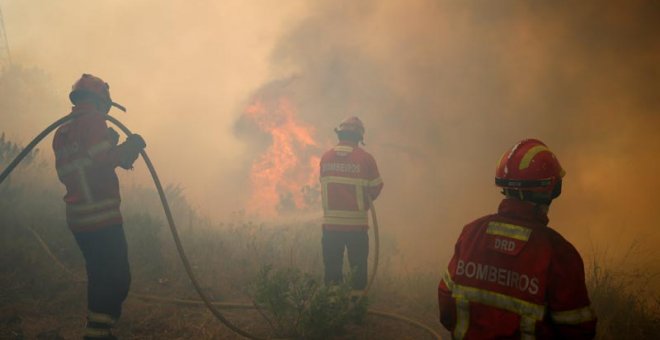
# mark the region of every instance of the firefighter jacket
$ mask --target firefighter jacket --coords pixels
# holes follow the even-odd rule
[[[320,179],[322,187],[322,200],[324,212],[323,223],[323,230],[346,231],[368,230],[368,219],[369,201],[377,198],[383,186],[383,182],[379,174],[374,158],[355,143],[342,141],[337,145],[326,152],[320,162]]]
[[[76,232],[97,230],[109,226],[123,223],[120,211],[120,196],[118,179],[114,168],[119,165],[120,151],[109,134],[107,125],[103,114],[97,111],[93,105],[83,104],[74,107],[71,114],[79,116],[58,129],[55,134],[53,144],[56,160],[56,168],[59,179],[65,186],[67,191],[65,197],[67,222],[71,230]]]
[[[548,221],[547,214],[537,206],[517,199],[507,198],[502,201],[497,214],[483,217],[465,226],[455,246],[455,252],[438,287],[438,295],[441,323],[452,332],[455,339],[538,338],[593,338],[595,334],[596,318],[590,304],[585,283],[583,262],[577,250],[557,232],[547,226]]]

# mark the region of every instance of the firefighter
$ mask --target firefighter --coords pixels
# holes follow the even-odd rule
[[[343,279],[342,271],[344,251],[347,250],[349,263],[354,273],[352,284],[354,290],[364,290],[367,283],[367,268],[369,247],[368,228],[368,213],[370,202],[378,197],[383,185],[375,160],[369,153],[359,147],[358,143],[363,143],[365,129],[360,119],[356,117],[349,117],[343,121],[335,131],[338,137],[339,143],[323,155],[320,164],[320,181],[322,185],[322,202],[324,212],[322,230],[322,247],[325,271],[325,284],[339,284]]]
[[[66,187],[65,201],[67,222],[85,259],[87,276],[87,295],[88,311],[84,339],[114,339],[111,329],[120,316],[122,305],[129,291],[130,277],[126,240],[123,230],[118,179],[114,169],[118,166],[129,170],[146,143],[138,134],[130,135],[125,142],[118,145],[119,134],[106,125],[105,116],[112,106],[125,110],[122,106],[113,102],[110,97],[109,85],[99,78],[89,74],[84,74],[73,86],[69,96],[74,105],[70,114],[77,117],[57,129],[53,142],[58,178]]]
[[[540,140],[526,139],[518,143],[503,155],[497,166],[495,184],[501,188],[505,197],[501,202],[497,213],[483,217],[465,226],[455,246],[455,252],[438,286],[438,296],[441,322],[452,334],[454,339],[536,338],[591,338],[595,336],[596,317],[591,307],[585,283],[585,276],[582,258],[575,248],[556,231],[547,226],[549,205],[561,194],[562,178],[565,173],[554,154]]]

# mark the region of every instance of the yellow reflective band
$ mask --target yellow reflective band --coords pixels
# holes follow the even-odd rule
[[[446,270],[442,278],[449,289],[449,290],[453,290],[454,283],[448,270]]]
[[[110,336],[111,334],[111,330],[109,329],[89,328],[87,328],[86,327],[84,336],[86,337],[95,338],[106,338]]]
[[[541,152],[546,151],[550,152],[550,150],[545,146],[541,145],[537,145],[537,146],[531,148],[526,152],[521,161],[519,165],[519,170],[522,170],[528,168],[531,162],[536,155]]]
[[[323,224],[340,225],[368,225],[368,219],[367,217],[363,218],[350,218],[330,217],[323,217]]]
[[[364,193],[364,187],[362,186],[356,186],[356,197],[357,207],[359,211],[366,211],[365,209],[364,202],[365,198]]]
[[[86,204],[68,205],[67,210],[71,213],[84,213],[114,207],[119,207],[120,203],[120,199],[108,199],[100,201],[94,203]]]
[[[593,310],[591,306],[585,307],[573,310],[558,312],[550,312],[551,317],[555,323],[560,324],[569,324],[574,325],[593,320],[596,318],[595,312]]]
[[[101,323],[109,325],[113,325],[115,323],[115,319],[111,316],[107,314],[100,313],[89,311],[88,312],[87,317],[88,321],[97,323]]]
[[[321,181],[322,185],[322,204],[324,211],[327,211],[329,209],[328,198],[328,183],[326,182]]]
[[[379,177],[370,181],[369,182],[368,186],[370,187],[374,187],[378,186],[383,183],[383,181],[381,177]]]
[[[323,202],[324,208],[326,211],[329,207],[328,203],[327,190],[327,184],[337,184],[354,185],[356,194],[356,202],[358,206],[358,210],[363,211],[365,210],[364,203],[364,188],[369,182],[368,180],[360,178],[355,178],[336,176],[325,176],[320,179],[323,186]]]
[[[79,180],[81,185],[81,189],[85,198],[86,202],[91,202],[93,199],[89,185],[87,181],[85,169],[89,167],[93,164],[91,158],[84,157],[71,161],[71,162],[56,169],[59,177],[63,177],[73,172],[78,172]]]
[[[357,211],[335,210],[327,210],[324,212],[324,216],[329,217],[351,218],[365,218],[368,216],[366,211]]]
[[[334,149],[337,152],[343,152],[350,153],[353,151],[353,147],[350,146],[340,145],[339,146],[335,146]]]
[[[336,184],[343,184],[360,186],[364,186],[368,185],[369,181],[365,179],[335,176],[324,176],[320,178],[321,183]]]
[[[103,141],[88,148],[87,152],[90,157],[94,157],[96,155],[101,152],[106,151],[112,148],[112,146],[109,141]]]
[[[522,316],[526,316],[536,320],[542,320],[545,314],[545,306],[535,304],[513,297],[499,293],[456,284],[454,284],[454,288],[452,290],[452,296],[457,297],[463,297],[470,301],[480,303],[512,312]]]
[[[520,324],[520,328],[522,335],[521,334],[521,339],[535,339],[535,334],[536,320],[530,317],[526,316],[521,316]]]
[[[523,340],[532,340],[536,339],[535,334],[521,333],[521,335],[520,339]]]
[[[94,199],[92,195],[92,192],[87,179],[87,174],[85,168],[81,167],[80,169],[79,167],[79,180],[81,185],[81,189],[87,202],[93,202]]]
[[[488,234],[503,236],[523,241],[528,241],[530,236],[532,232],[532,229],[507,223],[491,221],[488,225],[486,232]]]
[[[455,296],[457,313],[456,325],[454,329],[453,336],[454,339],[463,339],[467,332],[469,326],[470,316],[470,306],[468,300],[461,296]]]
[[[76,225],[83,225],[96,223],[100,222],[114,218],[121,217],[121,214],[119,210],[111,210],[113,211],[108,211],[101,213],[95,214],[87,217],[81,218],[71,218],[67,221],[71,224]]]
[[[65,165],[61,166],[56,169],[59,176],[62,177],[70,173],[78,170],[92,165],[92,163],[91,159],[87,158],[80,158],[73,161],[72,161]]]
[[[510,152],[511,151],[508,151],[506,152],[500,157],[498,162],[497,163],[495,169],[499,168],[500,165],[504,159]]]

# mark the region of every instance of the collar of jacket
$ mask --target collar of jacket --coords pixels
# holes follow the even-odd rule
[[[338,141],[340,142],[336,145],[341,145],[350,146],[354,148],[357,148],[359,143],[350,141],[342,140],[343,141]]]
[[[526,220],[547,226],[549,220],[547,214],[539,205],[511,198],[506,198],[501,201],[498,210],[498,215],[515,219]]]
[[[100,114],[95,104],[86,102],[85,103],[81,103],[72,107],[71,115],[77,115],[89,113],[93,113]]]

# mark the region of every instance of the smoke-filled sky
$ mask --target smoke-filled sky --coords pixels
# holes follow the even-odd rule
[[[274,84],[286,83],[286,93],[302,126],[309,126],[320,150],[334,143],[333,127],[347,115],[359,115],[366,124],[366,149],[376,157],[386,186],[377,204],[382,229],[398,238],[403,251],[414,249],[426,258],[446,258],[463,224],[495,210],[501,196],[493,185],[494,165],[504,151],[523,137],[539,137],[555,152],[567,172],[562,196],[551,207],[549,223],[585,253],[597,248],[619,253],[637,238],[651,247],[660,241],[658,200],[660,163],[660,1],[584,2],[445,1],[154,1],[35,1],[1,0],[5,26],[14,64],[41,69],[52,78],[52,95],[61,99],[60,106],[46,108],[27,118],[3,111],[0,130],[7,130],[10,137],[25,142],[69,109],[66,99],[71,84],[85,71],[109,81],[113,98],[128,107],[129,113],[112,113],[147,140],[149,152],[164,182],[180,184],[196,207],[218,219],[231,212],[244,209],[250,195],[249,165],[264,153],[264,136],[240,128],[241,117],[253,98]],[[124,181],[147,183],[146,171],[139,166]]]

